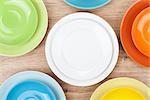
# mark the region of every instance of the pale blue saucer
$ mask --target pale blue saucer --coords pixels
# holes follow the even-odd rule
[[[36,85],[40,86],[39,88],[33,87],[33,86],[31,87],[27,86],[25,90],[30,88],[32,90],[28,92],[24,92],[22,96],[23,98],[25,94],[26,95],[30,95],[30,93],[40,94],[39,93],[39,92],[35,90],[38,90],[41,86],[42,88],[40,90],[43,92],[49,92],[48,95],[55,100],[66,100],[66,98],[62,88],[61,87],[53,78],[41,72],[33,71],[27,71],[23,72],[20,72],[14,75],[9,78],[2,84],[1,83],[0,90],[0,100],[10,100],[6,98],[9,96],[11,96],[11,91],[10,93],[11,89],[13,93],[14,90],[17,90],[13,87],[17,86],[17,88],[21,89],[21,91],[23,90],[19,87],[24,85],[28,85],[30,84],[30,86],[32,81],[34,84],[34,86]],[[36,99],[35,100],[44,100],[43,99],[38,99],[40,98]],[[9,99],[12,100],[16,100],[13,98]],[[45,94],[42,96],[46,96]],[[34,99],[32,99],[31,97],[31,100],[34,100]],[[19,100],[21,99],[16,99]],[[52,100],[53,100],[53,99],[49,99]],[[25,84],[24,83],[25,81]]]
[[[85,9],[95,9],[99,7],[101,7],[109,3],[110,2],[112,1],[110,0],[65,0],[63,1],[71,6],[76,7],[74,8]]]

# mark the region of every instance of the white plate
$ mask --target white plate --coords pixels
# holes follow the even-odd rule
[[[60,86],[53,78],[41,72],[33,71],[26,71],[24,72],[20,72],[12,76],[3,83],[0,87],[0,100],[6,100],[7,95],[12,88],[19,83],[27,80],[36,80],[42,82],[50,87],[53,91],[56,96],[56,99],[59,100],[66,100],[66,98],[62,88]]]
[[[106,21],[99,17],[93,14],[87,13],[76,13],[67,16],[63,18],[55,24],[51,31],[49,33],[46,43],[46,57],[49,65],[52,71],[62,80],[72,85],[79,86],[87,86],[95,84],[101,81],[109,75],[112,71],[117,61],[118,57],[118,53],[119,49],[117,39],[115,33],[111,27]]]

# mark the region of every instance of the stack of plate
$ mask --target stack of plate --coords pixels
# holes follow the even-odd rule
[[[109,24],[103,19],[93,14],[87,13],[76,13],[67,16],[58,21],[51,30],[48,36],[46,43],[46,57],[49,65],[51,69],[59,78],[68,83],[72,85],[79,86],[87,86],[95,84],[103,80],[104,79],[111,73],[117,62],[119,50],[117,38],[115,33]]]
[[[121,26],[121,30],[120,34],[122,43],[125,50],[128,55],[134,60],[138,63],[146,67],[150,67],[150,61],[149,63],[150,55],[150,13],[149,0],[138,0],[126,13],[123,19],[122,25]]]
[[[48,18],[46,9],[44,4],[42,0],[1,0],[0,3],[0,55],[9,56],[19,56],[29,52],[39,45],[38,44],[42,41],[42,40],[45,35],[47,28],[48,22]]]
[[[110,2],[112,1],[110,0],[65,0],[63,1],[71,6],[76,7],[74,8],[85,9],[95,9],[99,7],[101,7],[109,3]]]
[[[54,79],[47,75],[43,73],[34,71],[24,71],[26,72],[21,72],[16,74],[12,76],[3,83],[0,87],[0,94],[1,100],[12,100],[13,97],[13,100],[66,100],[65,94],[60,86]]]

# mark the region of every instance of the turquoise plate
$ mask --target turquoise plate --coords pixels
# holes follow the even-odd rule
[[[47,86],[47,84],[45,84],[39,81],[33,80],[28,80],[23,82],[22,82],[13,87],[10,91],[7,96],[7,99],[5,100],[11,100],[13,97],[13,100],[56,100],[55,94],[53,93],[52,89]]]
[[[48,92],[50,93],[46,93],[47,94],[51,97],[49,98],[55,98],[53,99],[47,99],[50,100],[66,100],[66,98],[62,88],[61,87],[53,78],[41,72],[33,71],[27,71],[23,72],[20,72],[12,76],[8,79],[2,84],[1,83],[0,90],[0,100],[16,100],[14,97],[16,96],[13,96],[13,99],[9,99],[13,93],[13,91],[17,91],[19,92],[29,90],[31,91],[26,92],[22,92],[22,95],[19,97],[26,97],[31,94],[32,93],[36,94],[40,94],[41,95],[41,93],[40,93],[35,90],[37,90],[41,87],[40,92],[44,93],[44,95],[42,94],[42,96],[46,97],[44,92]],[[33,99],[31,98],[31,100],[44,100],[46,99],[35,99],[36,97]],[[26,88],[19,88],[22,87],[24,85],[29,85],[31,86],[26,86]],[[29,99],[16,99],[18,100],[27,100]],[[19,93],[15,92],[17,96],[18,96]],[[34,97],[34,95],[32,95],[28,97]],[[37,85],[38,87],[38,88],[36,87]],[[27,95],[27,96],[23,96],[26,95]]]
[[[85,9],[95,9],[99,7],[101,7],[107,4],[108,3],[112,1],[110,0],[65,0],[63,1],[71,6],[76,7],[74,8]]]

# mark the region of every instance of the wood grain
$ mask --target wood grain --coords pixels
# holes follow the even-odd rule
[[[42,42],[36,49],[29,53],[23,56],[13,58],[7,57],[0,57],[0,83],[3,83],[7,78],[16,73],[22,71],[30,70],[41,71],[48,74],[57,80],[63,88],[63,90],[64,90],[68,100],[89,100],[90,96],[99,85],[107,80],[112,78],[124,76],[127,77],[131,77],[139,80],[143,82],[147,85],[150,86],[150,69],[147,69],[142,67],[134,62],[127,56],[122,47],[120,41],[119,36],[120,24],[123,16],[128,7],[133,4],[136,0],[112,0],[112,2],[105,6],[104,7],[93,10],[79,10],[69,6],[62,1],[64,0],[44,0],[44,2],[47,8],[49,17],[49,21],[48,32],[56,22],[61,18],[69,14],[82,11],[89,12],[93,13],[102,17],[111,24],[117,35],[119,40],[120,46],[120,53],[118,62],[114,70],[104,81],[97,84],[93,86],[87,87],[77,87],[69,85],[63,82],[56,77],[50,70],[46,61],[45,54],[44,49],[45,51],[45,42],[46,36],[45,38]]]

